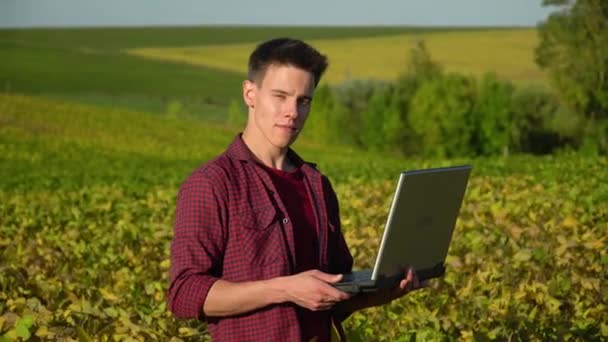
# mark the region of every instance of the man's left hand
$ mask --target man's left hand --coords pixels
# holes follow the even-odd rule
[[[419,281],[419,280],[413,268],[409,268],[405,273],[405,277],[399,282],[398,286],[390,289],[382,290],[376,292],[369,295],[374,297],[370,306],[384,305],[407,294],[411,292],[428,286],[428,281]]]

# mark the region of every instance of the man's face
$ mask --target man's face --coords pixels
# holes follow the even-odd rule
[[[309,113],[314,89],[314,76],[306,71],[290,65],[269,65],[262,80],[257,82],[245,81],[243,89],[245,101],[249,108],[249,127],[257,131],[256,136],[277,148],[286,148],[294,142],[301,131]]]

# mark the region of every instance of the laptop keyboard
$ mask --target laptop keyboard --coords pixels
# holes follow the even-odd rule
[[[370,268],[369,270],[365,270],[355,271],[351,273],[347,274],[344,274],[344,276],[341,282],[352,282],[365,281],[371,279],[372,271]]]

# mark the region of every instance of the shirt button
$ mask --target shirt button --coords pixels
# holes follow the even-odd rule
[[[287,218],[283,218],[282,222],[285,224],[287,224],[289,221],[289,219]]]

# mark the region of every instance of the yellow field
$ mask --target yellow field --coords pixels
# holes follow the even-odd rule
[[[328,55],[331,63],[326,80],[334,84],[350,79],[367,78],[390,80],[395,78],[404,68],[407,62],[410,49],[420,40],[425,40],[433,59],[441,63],[447,71],[451,71],[478,76],[486,72],[494,72],[501,77],[520,83],[544,83],[544,75],[534,62],[534,49],[538,40],[535,28],[512,30],[459,31],[436,33],[421,33],[369,38],[337,39],[324,39],[309,41],[316,47]],[[125,51],[129,54],[142,57],[200,65],[226,70],[245,73],[248,55],[256,43],[246,44],[194,46],[174,48],[158,48],[152,47],[132,49]]]

